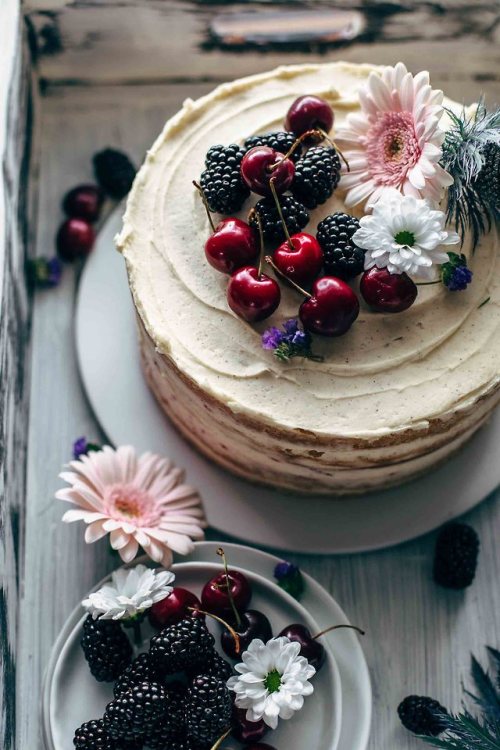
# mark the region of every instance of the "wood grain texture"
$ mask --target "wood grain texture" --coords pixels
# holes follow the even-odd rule
[[[0,747],[4,750],[15,750],[16,710],[15,698],[18,597],[20,581],[22,545],[21,538],[24,507],[28,389],[29,383],[27,361],[30,305],[24,282],[27,245],[26,220],[26,188],[28,181],[30,114],[30,72],[20,33],[21,28],[17,2],[9,0],[0,6],[0,49],[3,53],[0,74],[0,377],[2,385],[0,395]]]
[[[330,557],[290,555],[292,559],[319,580],[343,606],[353,622],[367,629],[363,644],[374,684],[374,714],[370,750],[416,750],[425,746],[402,729],[395,713],[400,699],[410,693],[431,694],[452,709],[460,708],[461,681],[467,674],[471,652],[483,657],[485,644],[500,646],[500,610],[498,532],[500,525],[500,506],[497,495],[466,516],[481,536],[481,557],[476,582],[466,593],[441,591],[430,579],[434,534],[391,550],[360,555]],[[118,562],[104,541],[89,547],[83,541],[83,528],[77,524],[65,526],[60,521],[64,508],[52,496],[60,484],[56,473],[70,456],[72,441],[82,433],[97,441],[103,439],[81,389],[75,357],[73,330],[73,311],[78,269],[68,266],[59,289],[37,294],[34,313],[24,576],[20,615],[20,643],[18,674],[18,750],[42,750],[38,717],[32,706],[38,703],[42,676],[53,643],[66,617],[88,589]],[[99,148],[109,144],[124,148],[139,162],[168,116],[177,110],[185,96],[197,97],[211,88],[211,83],[156,86],[49,87],[44,98],[41,119],[41,158],[37,248],[40,253],[50,252],[61,215],[59,206],[62,193],[74,184],[91,178],[90,156]],[[438,61],[427,59],[435,85],[444,85],[450,94],[471,101],[477,96],[477,83],[467,76],[465,60],[457,65],[458,79],[444,66],[445,51],[441,51]],[[392,50],[384,46],[373,48],[372,56],[389,63]],[[457,55],[453,41],[447,55]],[[210,539],[220,539],[220,534],[210,530]],[[498,85],[491,94],[500,95]]]

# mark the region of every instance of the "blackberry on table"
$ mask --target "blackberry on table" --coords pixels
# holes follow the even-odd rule
[[[136,174],[136,168],[125,153],[111,148],[107,148],[94,155],[93,160],[95,176],[100,186],[112,197],[116,199],[121,199],[130,191]]]
[[[213,743],[228,729],[231,724],[233,701],[225,681],[212,676],[200,675],[193,680],[188,690],[186,708],[187,730],[188,735],[201,743]]]
[[[249,218],[250,225],[258,227],[258,223],[255,215],[256,211],[260,217],[262,226],[263,234],[266,240],[282,242],[286,238],[277,208],[272,197],[265,197],[257,202]],[[290,235],[300,232],[307,224],[309,220],[309,213],[304,205],[291,195],[281,195],[279,199],[285,222]]]
[[[445,726],[442,714],[448,713],[439,702],[429,697],[412,695],[405,698],[398,707],[398,715],[404,727],[415,734],[430,736],[436,736],[444,730]]]
[[[201,674],[216,677],[225,681],[233,674],[233,669],[230,663],[215,651],[213,651],[208,661],[194,669],[188,671],[189,677],[193,678]]]
[[[340,179],[341,165],[339,157],[335,149],[316,146],[309,149],[302,158],[297,161],[292,189],[293,195],[309,209],[313,209],[322,204],[331,196],[338,185]]]
[[[269,133],[251,136],[245,140],[244,145],[247,151],[256,146],[267,146],[272,148],[281,153],[286,155],[295,143],[296,137],[293,133],[285,131],[277,131]],[[295,163],[301,157],[301,148],[299,144],[290,157]]]
[[[148,653],[141,653],[134,660],[122,673],[116,681],[113,690],[116,698],[135,684],[146,681],[159,681],[159,676]]]
[[[473,528],[464,523],[454,522],[444,526],[437,536],[435,550],[433,574],[435,582],[444,587],[454,589],[462,589],[468,587],[472,582],[475,576],[479,549],[479,537]]]
[[[89,614],[83,623],[83,635],[81,639],[81,645],[92,675],[99,681],[113,681],[121,674],[130,663],[132,655],[132,647],[126,635],[118,622],[111,620],[94,619]]]
[[[76,750],[119,750],[116,741],[107,732],[101,719],[97,720],[93,720],[83,723],[75,732],[73,740],[73,744]]]
[[[104,725],[109,735],[116,738],[134,739],[143,739],[150,727],[166,715],[168,700],[166,688],[157,682],[145,682],[135,685],[109,703],[106,708],[103,719]]]
[[[338,212],[327,217],[318,224],[317,231],[317,239],[324,253],[324,268],[325,274],[335,276],[345,280],[353,278],[362,272],[364,268],[364,251],[356,246],[352,240],[353,234],[360,228],[358,219],[348,214]]]
[[[186,670],[207,662],[212,655],[214,639],[208,630],[203,619],[198,617],[188,617],[177,623],[167,627],[151,638],[149,654],[156,668],[169,674]]]
[[[226,147],[219,145],[212,146],[207,153],[205,163],[205,169],[200,176],[200,183],[211,211],[227,215],[238,211],[250,194],[250,190],[244,183],[240,174],[241,161],[247,150],[234,143]]]
[[[186,724],[185,721],[185,705],[186,691],[185,686],[180,683],[173,683],[165,687],[167,698],[167,707],[165,715],[152,725],[147,731],[144,737],[144,742],[150,750],[166,750],[170,748],[171,744],[185,735]]]

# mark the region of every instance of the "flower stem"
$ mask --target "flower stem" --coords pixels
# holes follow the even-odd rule
[[[289,246],[293,251],[294,249],[288,230],[282,211],[282,210],[275,187],[274,182],[274,178],[271,178],[269,183],[271,190],[276,206],[283,228]]]
[[[267,263],[271,266],[277,275],[281,277],[285,280],[297,290],[302,295],[307,298],[311,298],[312,295],[301,287],[294,281],[284,274],[276,265],[270,256],[266,256],[265,259]]]
[[[356,630],[360,635],[365,635],[365,631],[358,627],[353,625],[343,624],[340,625],[332,626],[319,632],[317,635],[313,636],[313,641],[328,633],[335,630],[344,628]]]
[[[195,187],[198,191],[200,195],[202,200],[211,226],[212,232],[215,232],[215,227],[209,206],[204,192],[201,186],[194,180],[192,182]]]
[[[325,131],[321,129],[317,129],[322,135],[325,140],[337,151],[340,156],[346,167],[348,172],[350,172],[350,167],[349,163],[341,150],[335,142]]]
[[[224,620],[218,616],[214,614],[196,607],[188,607],[187,609],[192,612],[201,614],[211,618],[215,620],[224,626],[229,632],[233,638],[235,642],[235,653],[238,654],[240,653],[240,638],[237,632]]]
[[[230,735],[231,731],[230,727],[215,743],[211,748],[211,750],[218,750],[218,749],[226,738]]]
[[[217,548],[217,554],[222,558],[226,580],[227,592],[228,597],[235,619],[237,626],[240,627],[241,623],[241,619],[238,611],[235,605],[233,597],[231,593],[229,577],[229,573],[225,553],[222,547]],[[261,273],[261,259],[259,262],[259,277]],[[260,219],[257,214],[258,219],[260,228]],[[261,250],[262,253],[262,247]]]
[[[142,645],[143,639],[142,640],[141,624],[140,620],[136,619],[132,621],[132,626],[134,638],[134,642],[137,648]]]
[[[440,284],[442,283],[442,280],[440,279],[438,280],[427,282],[415,282],[415,285],[418,286],[424,286]]]

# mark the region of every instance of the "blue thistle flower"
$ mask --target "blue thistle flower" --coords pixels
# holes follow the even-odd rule
[[[297,319],[289,319],[282,324],[283,331],[274,326],[269,328],[263,333],[261,338],[263,348],[269,350],[273,350],[276,357],[282,361],[286,362],[295,357],[299,357],[311,359],[320,362],[323,358],[317,356],[312,353],[311,348],[312,339],[309,333],[299,329],[299,323]]]
[[[62,274],[62,265],[60,260],[56,257],[51,258],[41,257],[28,262],[28,275],[31,282],[34,286],[46,288],[56,287],[60,282]]]
[[[92,451],[97,451],[101,450],[101,446],[93,443],[88,442],[85,436],[83,436],[75,440],[73,444],[73,458],[76,460],[80,459],[82,455],[85,455]]]
[[[300,570],[296,565],[287,561],[282,561],[276,565],[274,572],[274,576],[282,589],[298,600],[303,594],[305,586],[304,580]]]
[[[277,349],[282,342],[283,338],[283,334],[278,328],[273,326],[265,331],[262,335],[262,345],[264,349],[269,350],[273,350]]]
[[[452,252],[448,252],[449,261],[441,266],[441,276],[443,284],[451,291],[456,291],[465,290],[472,280],[473,272],[468,268],[466,258],[463,254],[459,255]]]

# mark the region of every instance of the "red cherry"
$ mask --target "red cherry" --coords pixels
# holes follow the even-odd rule
[[[304,656],[317,671],[323,666],[326,657],[326,653],[323,646],[319,641],[314,639],[310,631],[305,625],[299,624],[292,624],[282,630],[279,635],[281,637],[283,636],[292,641],[300,643],[301,647],[300,651],[300,655]]]
[[[228,629],[223,630],[221,634],[221,646],[223,650],[230,658],[239,660],[241,653],[247,650],[251,642],[257,638],[267,643],[272,637],[272,630],[271,625],[267,617],[261,611],[249,609],[244,612],[240,616],[240,623],[233,623],[233,627],[239,637],[239,649],[236,651],[235,639]]]
[[[406,310],[414,303],[418,293],[418,288],[412,280],[406,273],[392,274],[385,268],[381,269],[374,267],[364,273],[360,282],[360,291],[365,301],[377,312],[397,313]]]
[[[68,192],[64,198],[63,203],[63,211],[70,217],[75,217],[84,219],[91,223],[96,221],[99,217],[104,199],[104,193],[97,185],[79,185]]]
[[[315,281],[312,288],[312,295],[301,304],[299,311],[299,316],[305,328],[310,332],[330,337],[342,335],[349,329],[359,314],[359,301],[352,289],[343,281],[335,277],[325,276]]]
[[[234,708],[233,715],[233,725],[232,736],[240,742],[247,744],[260,741],[269,730],[269,728],[262,719],[258,721],[252,722],[246,719],[246,709],[242,709]]]
[[[298,284],[308,286],[319,274],[321,270],[323,262],[323,252],[316,238],[309,234],[305,233],[298,233],[290,237],[290,243],[287,241],[283,242],[275,251],[273,255],[273,260],[278,269],[287,277]]]
[[[252,266],[246,266],[236,271],[231,275],[227,289],[227,298],[230,308],[239,316],[248,322],[254,322],[262,320],[270,316],[277,308],[280,302],[281,296],[280,288],[277,282],[266,274],[260,273],[258,269]]]
[[[65,260],[72,261],[78,258],[87,256],[90,252],[94,244],[95,238],[94,230],[88,221],[80,218],[69,218],[61,224],[56,237],[56,242],[58,254]]]
[[[300,136],[309,130],[320,128],[322,130],[328,133],[332,128],[334,120],[334,113],[331,107],[325,100],[313,95],[305,95],[296,99],[290,107],[287,113],[285,121],[285,129],[293,132],[296,136]]]
[[[295,167],[293,161],[274,149],[266,146],[256,146],[248,151],[242,160],[240,169],[242,179],[253,192],[263,196],[271,195],[270,181],[272,177],[276,193],[281,194],[289,188],[295,175]]]
[[[154,627],[159,628],[178,623],[186,617],[195,615],[190,608],[201,609],[201,604],[199,600],[192,592],[180,587],[175,587],[169,595],[160,601],[153,604],[149,611],[149,620]]]
[[[205,245],[206,258],[211,265],[220,272],[230,274],[243,266],[251,264],[258,255],[259,249],[257,238],[254,228],[250,227],[247,223],[237,218],[230,217],[221,221],[216,227],[214,233],[208,239]]]
[[[203,588],[201,598],[203,609],[209,612],[225,619],[234,616],[230,598],[231,597],[238,612],[244,612],[247,608],[251,599],[252,593],[249,581],[244,574],[238,571],[228,570],[226,577],[226,572],[222,572],[208,581]]]

